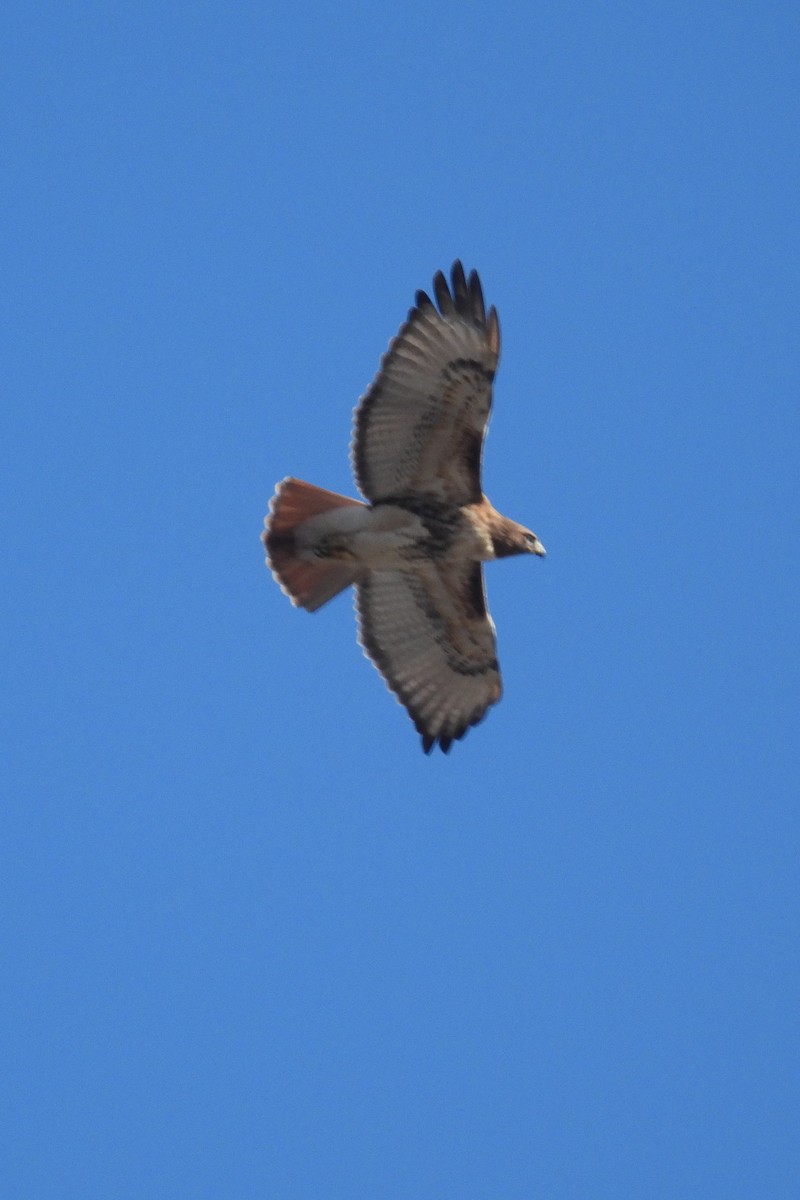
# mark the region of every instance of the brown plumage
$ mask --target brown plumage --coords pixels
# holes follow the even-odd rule
[[[310,611],[315,611],[359,577],[348,565],[331,559],[305,558],[298,552],[295,530],[309,519],[350,507],[365,508],[361,502],[288,477],[278,485],[270,507],[268,530],[263,536],[273,574],[293,603]]]
[[[466,277],[459,261],[452,268],[450,288],[441,271],[434,278],[435,305],[423,291],[382,359],[378,374],[356,409],[352,456],[356,478],[367,505],[289,477],[277,486],[263,536],[269,566],[282,588],[294,603],[312,612],[350,584],[355,584],[360,643],[415,723],[427,754],[437,744],[445,751],[500,698],[502,688],[495,650],[494,627],[485,601],[482,562],[519,553],[545,554],[540,542],[529,530],[498,513],[483,494],[481,484],[482,453],[500,347],[499,323],[494,307],[487,314],[477,272]]]

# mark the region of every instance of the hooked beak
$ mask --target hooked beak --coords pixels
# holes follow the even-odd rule
[[[531,552],[536,555],[542,557],[546,557],[546,551],[543,545],[535,535],[534,535],[531,547]]]

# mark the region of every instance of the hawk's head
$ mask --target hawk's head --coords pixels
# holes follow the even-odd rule
[[[491,531],[492,544],[497,558],[529,553],[544,557],[546,553],[545,548],[534,533],[523,526],[507,518],[501,518]]]
[[[546,551],[543,545],[535,534],[525,529],[523,535],[525,543],[525,548],[528,552],[541,557],[546,557]]]

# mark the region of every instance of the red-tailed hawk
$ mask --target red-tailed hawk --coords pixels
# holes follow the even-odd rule
[[[451,269],[452,290],[440,271],[432,282],[437,306],[420,290],[407,320],[383,356],[378,373],[355,411],[352,457],[357,484],[367,504],[288,477],[277,486],[263,536],[269,567],[292,603],[313,612],[349,585],[355,584],[360,644],[413,720],[427,754],[437,744],[445,752],[501,698],[494,628],[485,599],[482,562],[517,554],[546,554],[534,533],[498,513],[483,494],[481,484],[482,449],[492,402],[492,386],[500,350],[499,324],[494,306],[486,314],[480,281],[474,270],[467,279],[458,260]]]

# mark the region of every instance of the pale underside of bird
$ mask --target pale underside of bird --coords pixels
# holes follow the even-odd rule
[[[350,585],[355,585],[360,644],[413,720],[427,754],[437,744],[445,752],[500,699],[502,691],[493,624],[486,604],[482,563],[498,558],[529,553],[544,556],[544,547],[530,530],[496,512],[481,490],[482,451],[492,403],[492,387],[500,350],[499,324],[494,306],[487,313],[477,272],[466,275],[458,260],[451,271],[451,288],[440,271],[432,281],[436,304],[421,290],[407,320],[384,354],[376,377],[355,410],[351,456],[357,483],[366,503],[288,477],[277,485],[262,537],[272,573],[293,604],[313,612]]]

